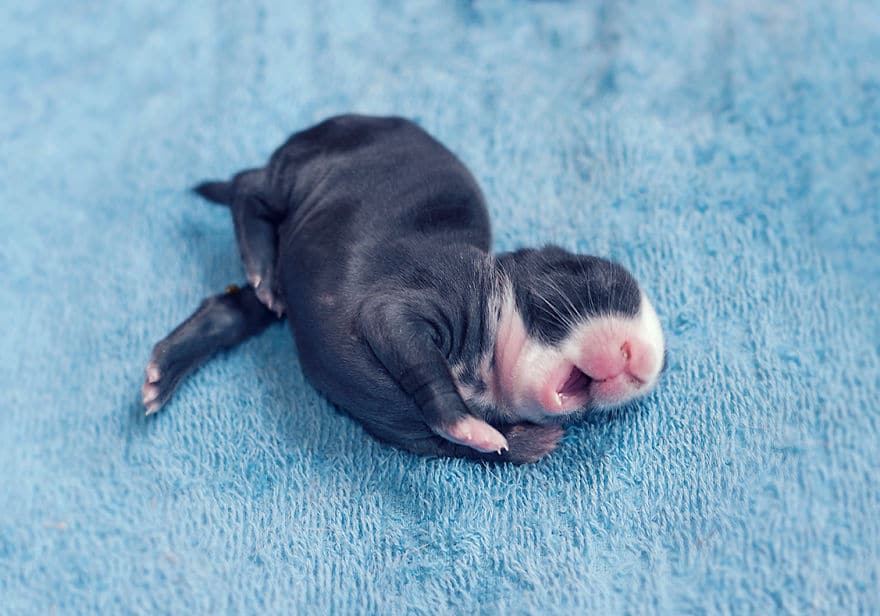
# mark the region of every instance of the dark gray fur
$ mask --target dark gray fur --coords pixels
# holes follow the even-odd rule
[[[251,286],[207,300],[198,311],[157,346],[152,359],[157,370],[158,406],[165,403],[182,377],[214,353],[260,331],[285,312],[294,333],[303,369],[312,384],[379,439],[421,454],[526,462],[535,460],[554,448],[562,433],[559,427],[529,424],[495,425],[507,437],[510,451],[484,454],[441,437],[447,427],[470,412],[488,420],[504,414],[466,406],[456,389],[449,367],[462,364],[463,379],[478,388],[483,386],[477,368],[480,359],[492,352],[497,314],[489,314],[503,274],[514,284],[516,303],[530,334],[553,344],[565,336],[568,321],[610,309],[634,315],[639,305],[638,285],[623,268],[599,258],[574,255],[555,246],[490,257],[490,220],[476,180],[452,153],[409,120],[348,115],[329,119],[292,137],[273,154],[267,166],[241,173],[228,182],[206,182],[195,189],[204,197],[231,206],[239,248]],[[534,300],[533,291],[545,297],[563,293],[558,304],[577,311],[563,320]]]

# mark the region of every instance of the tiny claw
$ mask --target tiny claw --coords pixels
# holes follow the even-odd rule
[[[147,405],[157,399],[159,395],[159,390],[157,386],[151,383],[147,382],[142,387],[142,402]]]
[[[145,373],[147,377],[147,382],[152,384],[158,382],[161,376],[160,370],[156,362],[152,361],[148,363],[148,364],[145,370]]]
[[[507,441],[503,435],[483,420],[468,415],[459,419],[451,425],[440,431],[441,435],[453,442],[487,453],[495,452],[507,447]]]

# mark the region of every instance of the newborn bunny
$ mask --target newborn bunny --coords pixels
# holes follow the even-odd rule
[[[404,119],[348,115],[335,117],[292,136],[263,167],[241,172],[228,182],[205,182],[194,189],[204,198],[229,206],[249,285],[206,299],[197,311],[154,348],[141,393],[148,415],[157,412],[167,401],[184,376],[216,353],[256,334],[286,314],[294,334],[302,366],[311,383],[379,439],[420,454],[527,463],[552,452],[563,433],[562,421],[586,410],[618,406],[652,390],[664,363],[664,338],[655,310],[632,276],[622,266],[594,256],[576,255],[554,246],[490,255],[490,222],[481,191],[466,167],[446,148],[413,123]]]

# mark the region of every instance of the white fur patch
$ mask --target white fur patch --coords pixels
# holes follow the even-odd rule
[[[663,363],[664,336],[655,310],[643,292],[637,316],[605,315],[587,320],[577,327],[559,345],[550,345],[528,335],[522,318],[517,309],[511,284],[504,279],[492,295],[486,316],[495,348],[480,357],[476,372],[486,387],[480,390],[461,381],[466,365],[453,365],[451,371],[458,391],[468,405],[488,411],[495,411],[500,419],[515,422],[519,421],[546,422],[576,410],[577,400],[563,401],[554,387],[561,374],[565,377],[573,367],[578,367],[590,377],[589,370],[582,367],[603,348],[625,353],[628,365],[637,375],[628,373],[607,381],[593,381],[580,401],[588,407],[603,408],[617,406],[649,392],[656,383]],[[629,358],[629,344],[636,348],[636,356]]]

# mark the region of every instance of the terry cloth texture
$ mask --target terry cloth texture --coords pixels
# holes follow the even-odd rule
[[[5,2],[0,9],[0,359],[0,613],[380,613],[877,613],[880,548],[880,437],[878,433],[880,241],[880,13],[871,1],[506,3],[432,2]],[[378,444],[305,383],[289,331],[280,324],[195,373],[161,415],[145,419],[138,396],[149,349],[208,296],[243,278],[228,212],[197,199],[187,187],[261,163],[288,134],[333,114],[350,111],[411,116],[459,154],[480,180],[491,208],[498,251],[548,242],[617,259],[633,271],[657,306],[668,337],[669,368],[658,391],[641,403],[573,427],[557,453],[532,467],[498,467],[418,457]]]

